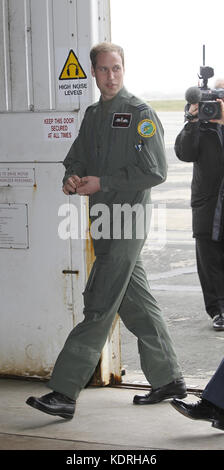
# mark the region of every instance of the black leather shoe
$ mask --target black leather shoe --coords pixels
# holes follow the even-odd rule
[[[224,315],[222,314],[220,314],[213,317],[213,328],[217,331],[224,331]]]
[[[72,419],[75,411],[75,407],[76,401],[69,398],[57,392],[52,392],[39,398],[31,396],[27,399],[26,403],[32,407],[37,409],[45,413],[56,416],[59,416],[66,419]]]
[[[203,398],[201,400],[195,403],[186,403],[180,400],[174,400],[170,403],[176,410],[185,416],[191,419],[196,420],[205,420],[211,422],[213,427],[220,429],[224,431],[224,411]]]
[[[174,381],[166,385],[156,389],[152,389],[152,391],[147,394],[143,396],[137,395],[134,396],[133,403],[136,404],[143,405],[150,404],[154,404],[169,398],[183,398],[187,396],[187,391],[185,382],[183,378],[179,379],[177,379]]]

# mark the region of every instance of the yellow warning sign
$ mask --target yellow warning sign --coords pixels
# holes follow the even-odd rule
[[[73,50],[71,49],[69,53],[67,58],[60,75],[58,80],[67,80],[82,79],[86,79],[87,77],[81,65],[80,64],[78,59]]]

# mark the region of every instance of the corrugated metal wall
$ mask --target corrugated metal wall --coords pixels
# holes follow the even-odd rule
[[[0,72],[1,76],[0,87],[0,112],[11,111],[17,112],[37,110],[41,111],[57,109],[65,109],[65,106],[58,103],[58,97],[56,91],[56,78],[58,74],[57,65],[57,48],[64,48],[77,50],[78,45],[77,8],[77,1],[60,0],[60,2],[53,0],[1,0],[0,6],[1,10],[0,21]],[[79,109],[79,101],[77,96],[76,104],[72,99],[72,106],[68,104],[66,109]]]

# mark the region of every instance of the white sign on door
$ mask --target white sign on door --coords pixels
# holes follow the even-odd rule
[[[88,81],[86,72],[87,64],[86,66],[87,56],[89,61],[89,55],[81,52],[78,54],[72,49],[69,51],[64,48],[58,48],[56,57],[57,61],[57,67],[58,71],[57,84],[58,101],[62,104],[82,101],[83,102],[88,103],[89,98],[88,93]]]
[[[28,209],[27,204],[0,204],[0,248],[21,248],[25,249],[29,247],[28,242]]]
[[[0,168],[0,187],[17,186],[26,187],[30,187],[34,186],[35,182],[35,172],[34,168]]]
[[[44,137],[44,140],[50,142],[50,141],[54,142],[61,141],[73,141],[75,138],[75,121],[74,116],[68,115],[57,116],[48,115],[50,116],[43,119]]]

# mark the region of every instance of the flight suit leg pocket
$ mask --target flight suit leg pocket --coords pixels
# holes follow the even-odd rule
[[[105,308],[104,282],[105,278],[103,266],[99,263],[95,262],[93,266],[89,277],[83,294],[84,298],[84,316],[88,312],[103,312]]]

